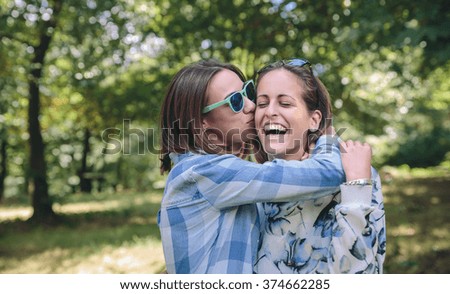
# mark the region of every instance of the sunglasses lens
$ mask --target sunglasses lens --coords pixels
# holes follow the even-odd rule
[[[244,104],[243,97],[241,93],[234,93],[230,98],[230,100],[231,106],[234,112],[240,112],[242,109]]]
[[[306,64],[310,64],[309,63],[307,60],[301,59],[292,59],[294,60],[290,60],[287,64],[293,66],[297,66],[302,67]]]
[[[248,83],[246,86],[245,91],[247,98],[254,102],[256,101],[256,91],[253,83]]]

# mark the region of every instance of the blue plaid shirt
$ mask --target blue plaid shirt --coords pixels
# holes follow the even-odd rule
[[[233,155],[220,155],[187,153],[183,154],[170,154],[175,165],[169,174],[160,209],[158,219],[165,259],[168,273],[253,273],[253,264],[255,263],[260,233],[260,223],[256,202],[278,202],[314,199],[328,195],[339,190],[339,186],[345,179],[340,156],[339,146],[332,138],[323,136],[318,140],[312,158],[302,161],[276,160],[262,164],[255,163],[240,159]]]

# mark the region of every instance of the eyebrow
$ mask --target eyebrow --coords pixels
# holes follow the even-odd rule
[[[276,96],[276,99],[279,99],[283,97],[287,97],[291,99],[295,100],[297,99],[287,94],[280,94]],[[270,96],[266,94],[259,94],[258,93],[257,98],[261,97],[263,98],[267,98]]]
[[[291,98],[289,99],[298,100],[296,98],[291,96],[287,94],[281,94],[277,96],[277,98],[286,97]]]

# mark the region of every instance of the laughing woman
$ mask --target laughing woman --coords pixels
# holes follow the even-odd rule
[[[262,204],[263,231],[255,269],[257,273],[382,273],[385,254],[385,218],[380,179],[375,170],[370,166],[371,148],[358,142],[343,142],[342,162],[346,172],[347,182],[341,186],[341,191],[322,198],[280,203],[271,202]],[[258,157],[258,161],[262,162],[275,159],[300,160],[309,152],[309,146],[324,132],[331,120],[331,106],[328,92],[319,79],[314,76],[309,62],[303,59],[276,62],[258,71],[255,123],[259,139],[266,153]]]

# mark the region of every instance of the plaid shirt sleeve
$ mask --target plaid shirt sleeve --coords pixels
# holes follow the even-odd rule
[[[345,177],[341,162],[339,146],[338,141],[329,136],[321,136],[318,141],[315,149],[311,158],[303,161],[289,161],[277,159],[271,162],[260,164],[245,161],[231,155],[211,155],[211,158],[196,165],[190,171],[190,180],[195,182],[199,193],[204,197],[217,209],[259,202],[279,202],[305,200],[318,198],[339,191],[339,185],[345,181]]]

